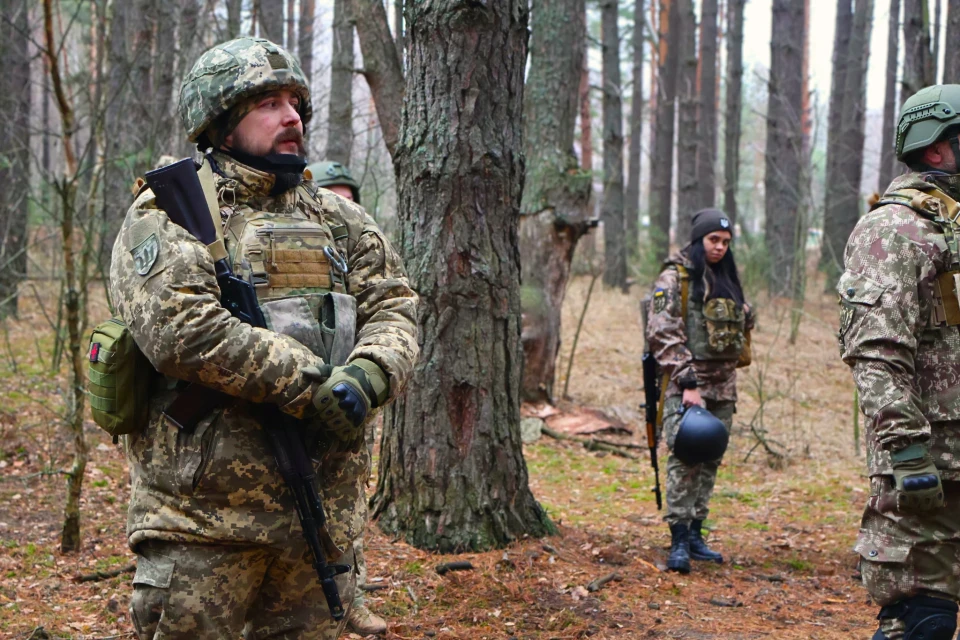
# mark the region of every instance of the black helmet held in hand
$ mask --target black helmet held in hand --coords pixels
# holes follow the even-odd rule
[[[729,441],[729,435],[724,423],[704,408],[697,406],[693,406],[686,409],[682,417],[673,448],[673,454],[686,465],[691,466],[710,461],[722,459]]]

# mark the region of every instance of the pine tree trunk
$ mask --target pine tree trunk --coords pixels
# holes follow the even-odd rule
[[[354,61],[354,43],[351,0],[335,0],[334,5],[333,40],[333,50],[331,66],[331,82],[329,98],[329,112],[327,146],[324,159],[350,165],[353,140],[352,117],[352,88]]]
[[[699,100],[697,84],[696,20],[692,0],[675,0],[678,5],[680,49],[678,100],[677,164],[678,180],[678,205],[675,241],[679,246],[685,246],[689,240],[691,215],[701,208],[697,171],[697,160],[700,136],[697,114]]]
[[[804,173],[803,134],[800,107],[803,103],[802,90],[803,85],[802,70],[805,35],[804,0],[772,0],[771,67],[768,88],[767,133],[765,160],[765,178],[766,246],[770,259],[770,292],[775,295],[792,295],[792,287],[803,282],[796,270],[803,268],[801,240],[798,236],[798,216],[803,215],[801,208],[801,180]]]
[[[313,57],[314,35],[315,0],[300,0],[300,19],[297,51],[303,72],[309,84],[312,86],[313,76]]]
[[[626,266],[623,182],[623,127],[619,44],[617,0],[606,0],[600,5],[603,55],[602,78],[603,94],[603,197],[601,215],[604,227],[604,240],[605,262],[603,282],[607,286],[624,288],[626,284]]]
[[[526,161],[526,176],[521,205],[520,232],[524,365],[522,395],[528,401],[552,401],[557,357],[560,345],[561,311],[574,251],[579,239],[589,228],[586,221],[591,190],[591,174],[579,168],[573,152],[581,71],[584,60],[585,26],[581,20],[566,18],[581,15],[585,9],[585,0],[535,0],[532,9],[529,73],[524,90],[524,145]]]
[[[650,210],[652,219],[650,239],[658,260],[666,258],[670,248],[675,120],[675,105],[677,89],[677,76],[679,69],[679,28],[675,28],[678,18],[678,6],[682,0],[660,0],[660,11],[658,29],[658,75],[653,150],[652,157],[656,159],[651,168]]]
[[[0,109],[5,117],[0,122],[0,148],[7,161],[0,163],[0,184],[5,185],[0,192],[0,318],[18,314],[18,286],[26,278],[27,262],[27,229],[31,158],[30,143],[31,106],[29,41],[30,31],[28,16],[30,3],[25,0],[14,0],[4,3],[0,11],[0,56],[5,62],[0,69]]]
[[[714,207],[716,202],[716,179],[715,170],[717,151],[717,71],[718,45],[718,0],[702,0],[700,35],[700,57],[699,68],[700,72],[699,91],[700,95],[698,124],[699,128],[697,155],[697,181],[700,189],[699,208]]]
[[[941,0],[935,0],[933,16],[933,37],[931,63],[933,83],[938,83],[939,74],[940,46],[941,38],[941,21],[942,7]]]
[[[227,38],[232,39],[240,36],[241,32],[241,24],[243,0],[226,0],[227,18]]]
[[[284,0],[257,0],[257,11],[260,37],[282,45],[284,33]]]
[[[851,32],[853,21],[853,0],[837,0],[833,49],[831,89],[828,116],[826,163],[826,176],[838,175],[840,167],[846,160],[846,152],[842,146],[843,135],[842,126],[843,111],[846,100],[846,82],[849,59]],[[832,275],[842,263],[842,250],[847,238],[840,240],[829,237],[837,223],[837,217],[845,215],[838,208],[843,195],[839,192],[847,186],[841,187],[839,180],[827,180],[825,187],[824,216],[824,230],[819,263],[819,268]],[[839,243],[841,253],[835,252]]]
[[[401,69],[403,69],[403,64],[405,44],[404,29],[404,18],[403,14],[404,0],[394,0],[395,34],[395,40],[397,55],[400,61]]]
[[[588,64],[585,56],[580,78],[579,93],[580,118],[581,128],[580,135],[581,157],[581,167],[592,174],[593,168],[593,139],[591,99]]]
[[[729,0],[729,34],[727,40],[727,76],[724,142],[724,209],[732,224],[736,223],[738,216],[737,194],[739,183],[739,152],[741,132],[742,88],[743,65],[742,60],[744,12],[745,0]]]
[[[404,79],[401,65],[389,26],[386,12],[382,0],[353,0],[353,11],[364,64],[363,74],[371,91],[384,141],[387,151],[392,155],[395,151],[399,130],[404,90]]]
[[[930,38],[930,19],[927,0],[904,0],[903,30],[904,38],[904,65],[900,100],[901,106],[904,101],[922,88],[933,84],[933,67]]]
[[[896,97],[896,81],[898,61],[900,0],[890,0],[888,22],[887,54],[885,72],[885,92],[882,131],[882,146],[880,156],[879,178],[877,188],[878,193],[883,194],[894,177],[896,162],[894,147],[894,134],[898,113]],[[945,67],[944,72],[945,82],[952,82],[947,79],[951,70],[951,61],[958,57],[947,55],[945,61]],[[960,0],[951,0],[951,8],[955,1],[960,6]],[[948,29],[950,24],[948,16]]]
[[[407,3],[409,68],[401,134],[396,157],[401,250],[413,285],[420,295],[419,318],[422,352],[405,395],[386,412],[377,490],[372,502],[382,530],[417,547],[446,553],[500,547],[526,535],[541,536],[556,531],[529,489],[520,436],[521,319],[517,222],[523,178],[521,113],[527,38],[527,0],[488,0],[483,3],[412,0]]]
[[[296,21],[295,17],[296,13],[296,4],[297,0],[287,0],[286,21],[286,33],[285,46],[288,50],[293,51],[296,40]]]
[[[635,257],[638,251],[639,233],[639,214],[641,159],[641,146],[643,131],[643,52],[645,44],[645,29],[644,0],[634,0],[634,9],[632,74],[633,84],[631,98],[630,131],[628,158],[628,170],[624,212],[626,224],[626,253],[628,257]]]
[[[960,57],[952,47],[948,47],[944,60],[943,83],[956,83],[960,82]],[[956,38],[960,31],[960,0],[947,0],[947,33],[949,37]]]

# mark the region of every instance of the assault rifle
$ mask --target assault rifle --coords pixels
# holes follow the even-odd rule
[[[252,284],[234,275],[212,215],[220,216],[216,198],[211,189],[204,189],[192,159],[187,158],[145,174],[147,183],[155,195],[157,205],[166,212],[168,218],[211,249],[217,281],[221,292],[221,304],[240,320],[255,327],[266,328],[266,323]],[[327,565],[326,554],[336,555],[339,551],[327,532],[325,514],[316,486],[314,469],[305,451],[298,419],[284,413],[274,404],[255,405],[255,413],[266,435],[282,477],[293,495],[303,535],[313,555],[315,568],[331,615],[335,620],[341,620],[345,613],[334,577],[352,568],[344,564]],[[182,429],[191,430],[202,415],[227,401],[229,396],[192,382],[164,412]],[[205,165],[201,170],[210,171]]]
[[[655,486],[652,490],[655,494],[657,509],[662,509],[662,496],[659,478],[659,468],[657,454],[657,423],[658,404],[660,397],[660,383],[657,363],[652,353],[648,351],[642,355],[642,364],[645,402],[641,405],[645,410],[645,418],[647,438],[651,461],[655,476]]]

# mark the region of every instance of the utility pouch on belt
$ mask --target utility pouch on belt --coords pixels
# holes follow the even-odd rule
[[[120,319],[112,318],[96,326],[91,334],[87,361],[88,392],[93,417],[96,423],[113,437],[114,444],[118,441],[118,436],[133,433],[143,428],[148,418],[148,396],[150,380],[154,369],[137,346],[125,324]]]

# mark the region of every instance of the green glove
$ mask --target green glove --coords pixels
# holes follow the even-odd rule
[[[377,364],[365,359],[356,359],[346,366],[334,367],[329,371],[311,367],[303,369],[304,375],[321,383],[313,397],[313,403],[318,412],[319,417],[337,438],[345,442],[354,442],[363,432],[363,424],[370,410],[379,406],[386,400],[389,387],[387,376]]]
[[[941,478],[925,445],[916,443],[891,454],[898,510],[907,513],[918,513],[944,507],[944,497]]]

